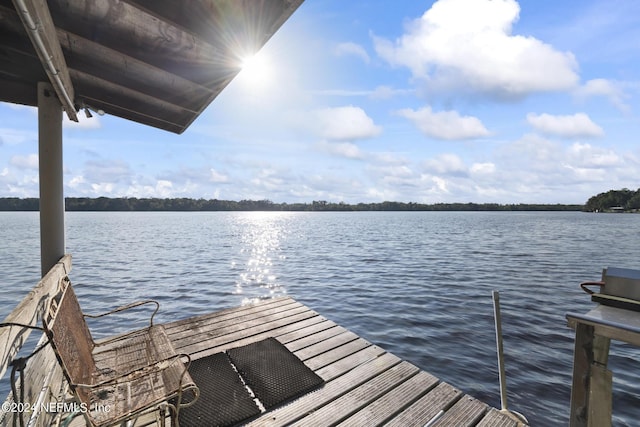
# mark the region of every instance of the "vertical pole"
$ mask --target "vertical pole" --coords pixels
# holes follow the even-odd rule
[[[64,217],[63,170],[62,141],[62,108],[53,88],[49,83],[38,82],[38,113],[39,147],[40,226],[41,254],[41,272],[43,276],[58,262],[65,252]]]
[[[503,342],[501,326],[501,318],[499,298],[499,291],[493,291],[492,293],[494,309],[494,315],[496,338],[497,353],[498,359],[499,378],[500,386],[501,408],[503,410],[508,410],[507,403],[506,377],[504,361]]]

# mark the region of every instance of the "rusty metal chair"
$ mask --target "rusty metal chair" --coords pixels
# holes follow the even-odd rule
[[[107,340],[94,342],[84,317],[100,317],[149,303],[156,303],[156,313],[160,304],[154,301],[143,301],[127,305],[97,316],[83,315],[71,284],[67,279],[63,284],[59,293],[52,301],[43,319],[44,327],[72,392],[77,400],[79,410],[91,426],[98,427],[112,426],[137,417],[145,413],[168,407],[172,413],[172,419],[176,425],[181,405],[181,398],[185,392],[191,393],[189,406],[198,398],[198,389],[188,372],[189,355],[177,354],[162,325],[153,325],[153,314],[148,327]],[[170,398],[177,404],[169,404]]]

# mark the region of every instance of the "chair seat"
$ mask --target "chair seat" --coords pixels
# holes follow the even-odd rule
[[[180,390],[184,391],[195,388],[195,384],[180,360],[162,326],[155,325],[108,342],[102,346],[98,345],[94,351],[94,356],[97,372],[95,383],[107,381],[126,375],[124,381],[91,388],[89,394],[90,407],[87,415],[96,426],[112,425],[115,421],[125,419],[131,415],[166,401],[168,396],[176,396]]]

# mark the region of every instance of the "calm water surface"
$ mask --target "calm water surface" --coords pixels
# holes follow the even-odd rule
[[[67,217],[67,251],[74,255],[71,278],[86,312],[101,312],[143,297],[161,300],[160,321],[169,321],[285,294],[291,296],[338,323],[472,395],[495,406],[500,405],[493,322],[491,290],[500,290],[510,408],[526,414],[533,426],[567,425],[574,335],[564,320],[566,311],[587,312],[593,305],[577,285],[583,280],[598,280],[603,266],[639,268],[640,215],[602,215],[578,213],[450,212],[273,213],[69,213]],[[0,315],[2,319],[39,279],[38,213],[0,213],[3,246],[0,250]],[[640,349],[613,342],[609,364],[614,374],[614,426],[640,426]],[[147,314],[141,312],[136,319],[123,319],[115,324],[91,323],[95,335],[100,337],[118,330],[128,330],[135,321],[142,322]],[[5,378],[0,390],[6,394]]]

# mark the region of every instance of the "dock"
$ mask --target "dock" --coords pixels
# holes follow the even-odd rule
[[[273,337],[282,343],[325,381],[323,387],[249,421],[246,426],[373,426],[377,425],[400,426],[443,426],[514,427],[519,424],[508,416],[424,371],[360,337],[289,297],[283,297],[165,324],[165,330],[178,352],[188,354],[195,360],[223,351]]]
[[[324,381],[320,387],[289,402],[262,413],[240,424],[253,427],[298,426],[443,426],[514,427],[523,425],[502,412],[466,394],[429,373],[369,342],[290,297],[281,297],[163,324],[165,331],[177,352],[189,355],[193,361],[224,351],[274,337]],[[45,398],[51,401],[72,401],[59,366],[49,346],[32,361],[36,371],[31,373],[27,395],[38,396],[28,390],[58,390]],[[67,414],[43,413],[34,425],[56,425],[66,418]],[[140,416],[134,426],[162,426],[156,412]],[[12,413],[0,413],[0,426],[11,425]],[[68,425],[77,427],[85,425],[84,417],[78,416]]]

